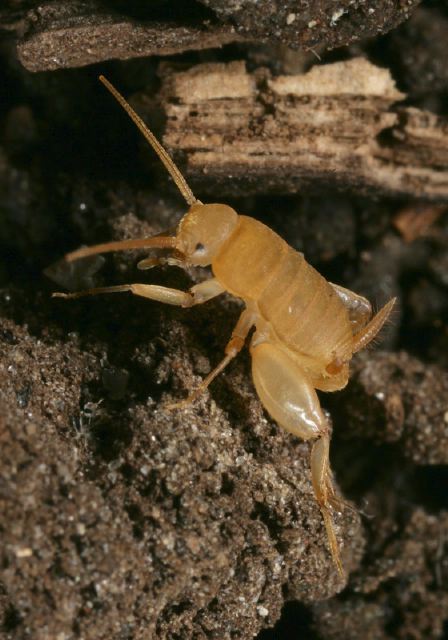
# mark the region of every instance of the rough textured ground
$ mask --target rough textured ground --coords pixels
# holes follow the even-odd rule
[[[211,8],[220,16],[233,22],[242,33],[247,34],[252,38],[279,40],[295,48],[307,48],[320,45],[331,48],[356,41],[362,38],[386,32],[410,15],[417,4],[418,0],[402,3],[395,0],[342,0],[336,3],[328,0],[320,0],[314,3],[307,0],[295,0],[281,1],[264,0],[255,3],[251,0],[200,0],[203,4]]]
[[[143,273],[134,269],[139,255],[123,254],[76,265],[70,270],[52,266],[65,251],[97,241],[157,233],[177,221],[185,208],[168,181],[162,182],[151,155],[95,78],[102,71],[127,94],[155,95],[160,87],[157,58],[32,74],[17,59],[17,42],[31,35],[17,32],[34,2],[7,2],[0,11],[0,87],[0,342],[0,637],[6,640],[193,639],[206,638],[415,639],[446,638],[448,601],[448,464],[448,261],[448,218],[444,204],[360,194],[355,183],[336,193],[319,176],[301,194],[226,197],[238,210],[270,224],[328,278],[368,296],[377,307],[394,294],[401,302],[379,345],[354,360],[352,379],[344,393],[321,395],[333,423],[332,465],[347,507],[335,518],[348,580],[340,581],[330,560],[320,514],[313,498],[308,467],[309,445],[281,432],[263,411],[252,387],[249,356],[244,351],[192,409],[168,413],[165,402],[186,396],[218,360],[239,312],[239,302],[224,297],[186,312],[124,295],[74,301],[51,300],[54,289],[143,280],[186,288],[205,275],[200,269],[187,273],[165,268]],[[399,90],[409,94],[406,106],[430,110],[443,119],[447,86],[442,42],[448,38],[446,5],[429,3],[389,36],[326,55],[322,63],[361,55],[391,71]],[[186,54],[173,60],[187,68],[201,62],[227,62],[244,59],[250,72],[267,65],[273,74],[298,73],[319,62],[310,54],[294,54],[273,44],[240,44],[220,50]],[[197,5],[193,16],[238,7],[209,2],[210,10]],[[155,104],[151,121],[160,132],[164,121]],[[223,197],[211,179],[207,199]],[[102,3],[102,7],[121,13],[123,2]],[[412,5],[395,6],[400,17]],[[168,18],[160,1],[158,18]],[[338,19],[335,31],[351,13]]]

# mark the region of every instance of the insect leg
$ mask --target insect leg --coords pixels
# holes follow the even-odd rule
[[[185,307],[190,307],[196,304],[201,304],[225,291],[216,278],[212,278],[192,287],[189,291],[183,291],[162,286],[135,283],[131,284],[94,288],[83,291],[72,293],[54,293],[52,297],[59,297],[67,299],[72,299],[92,295],[107,293],[113,293],[130,292],[137,295],[167,304]]]
[[[336,496],[332,481],[332,475],[329,460],[329,452],[330,438],[327,431],[314,443],[311,454],[311,469],[312,481],[316,499],[320,507],[326,530],[330,549],[333,560],[341,576],[345,575],[340,557],[339,548],[335,533],[333,520],[330,509],[332,503],[344,504]]]
[[[255,321],[255,317],[253,313],[246,308],[241,314],[230,339],[225,348],[225,356],[217,366],[209,373],[196,390],[191,393],[186,399],[179,402],[167,404],[164,408],[171,409],[184,407],[190,404],[200,396],[207,388],[210,384],[224,369],[240,351],[244,345],[245,340],[249,332]]]
[[[311,470],[314,492],[324,520],[331,554],[338,571],[343,575],[343,570],[330,509],[332,499],[335,495],[332,483],[329,465],[329,439],[328,424],[312,384],[298,361],[276,345],[266,342],[256,343],[256,335],[251,348],[253,381],[263,406],[279,425],[288,431],[305,440],[316,439],[311,455]]]

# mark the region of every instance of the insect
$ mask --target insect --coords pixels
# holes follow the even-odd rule
[[[315,390],[334,391],[344,388],[348,381],[350,359],[376,336],[391,313],[396,299],[392,299],[373,317],[370,303],[364,297],[326,280],[306,260],[271,229],[255,219],[241,215],[225,204],[204,204],[195,198],[185,179],[167,152],[119,92],[101,75],[101,81],[128,114],[153,148],[170,174],[189,207],[179,224],[176,233],[107,243],[79,249],[66,255],[64,259],[69,262],[100,253],[133,249],[162,249],[170,251],[169,257],[146,258],[137,265],[143,270],[161,264],[211,266],[213,277],[184,291],[156,285],[138,283],[89,289],[75,293],[54,293],[56,297],[75,298],[87,295],[126,292],[168,304],[186,307],[204,303],[226,291],[245,302],[245,306],[226,346],[224,357],[189,397],[175,406],[182,406],[195,400],[242,349],[251,330],[255,328],[250,343],[253,382],[264,408],[281,427],[304,440],[314,441],[310,457],[312,484],[324,521],[331,554],[338,571],[344,574],[331,511],[341,503],[335,492],[329,460],[330,435],[328,423]]]

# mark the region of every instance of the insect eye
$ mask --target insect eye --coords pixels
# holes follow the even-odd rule
[[[205,247],[201,242],[197,243],[195,248],[195,252],[203,253],[205,249]]]

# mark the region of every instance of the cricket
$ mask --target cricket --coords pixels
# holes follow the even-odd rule
[[[101,81],[127,113],[160,158],[189,207],[179,224],[175,233],[106,243],[79,249],[66,255],[63,260],[70,262],[101,253],[137,249],[164,250],[166,254],[139,261],[138,268],[145,269],[164,264],[186,267],[191,265],[211,267],[213,277],[193,286],[187,291],[156,285],[138,283],[94,288],[74,293],[54,293],[54,297],[70,299],[91,295],[127,292],[159,302],[186,308],[203,303],[225,292],[242,300],[245,306],[225,348],[223,358],[189,397],[173,405],[171,409],[181,408],[194,401],[241,351],[251,331],[250,346],[253,383],[262,405],[279,426],[303,440],[313,441],[310,457],[311,478],[316,500],[321,510],[331,555],[339,574],[344,574],[332,513],[344,502],[336,494],[329,460],[330,432],[328,421],[321,407],[316,391],[332,392],[344,388],[348,384],[350,359],[373,340],[389,317],[396,300],[392,299],[374,315],[367,299],[343,287],[329,282],[310,265],[302,254],[292,248],[270,228],[252,217],[241,215],[225,204],[204,204],[195,197],[186,180],[168,153],[124,98],[105,77],[99,76]]]

